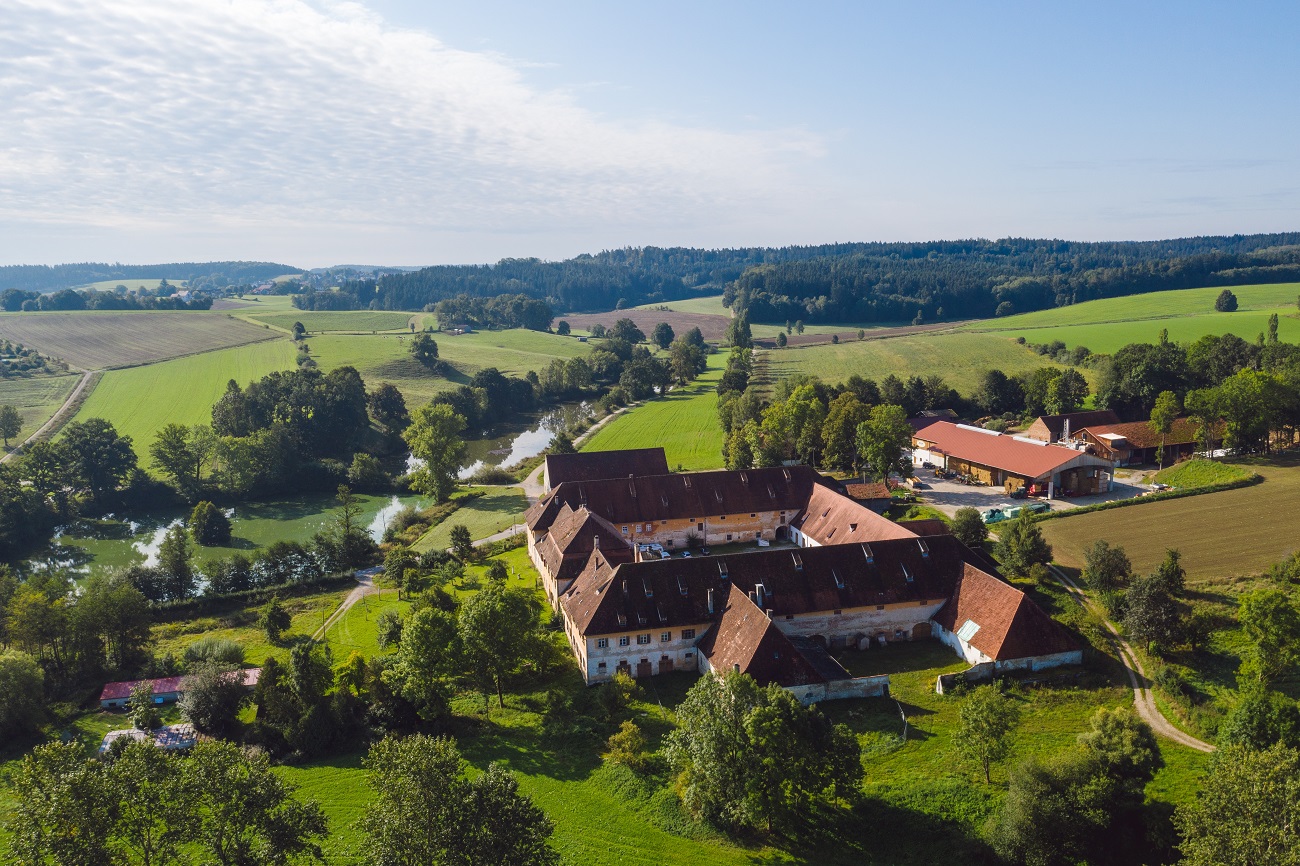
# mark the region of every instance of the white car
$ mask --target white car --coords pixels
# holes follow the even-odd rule
[[[759,538],[755,541],[758,547],[770,547],[770,543],[767,539]]]

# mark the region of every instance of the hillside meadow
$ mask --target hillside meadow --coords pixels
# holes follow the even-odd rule
[[[378,331],[409,332],[409,324],[414,320],[419,328],[423,328],[426,318],[432,322],[435,317],[420,313],[373,311],[297,311],[266,313],[257,310],[238,312],[238,317],[257,324],[267,324],[286,332],[292,332],[294,324],[300,322],[309,333],[336,332],[368,333]]]
[[[11,440],[11,445],[25,439],[51,418],[69,396],[79,379],[79,375],[60,375],[56,376],[36,376],[25,378],[19,377],[0,379],[0,405],[11,405],[18,409],[23,422],[22,430],[16,440]]]

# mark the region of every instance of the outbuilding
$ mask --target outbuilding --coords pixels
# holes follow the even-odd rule
[[[1007,435],[968,425],[939,421],[916,430],[913,436],[913,460],[915,465],[930,464],[990,486],[1003,486],[1009,493],[1021,488],[1050,497],[1098,494],[1111,490],[1114,463],[1080,448],[1052,444],[1020,436]]]

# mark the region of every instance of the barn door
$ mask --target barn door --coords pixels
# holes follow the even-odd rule
[[[653,676],[652,663],[647,659],[643,659],[638,663],[636,677],[638,678]]]

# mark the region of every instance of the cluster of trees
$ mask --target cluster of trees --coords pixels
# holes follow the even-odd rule
[[[1156,571],[1149,575],[1134,575],[1130,561],[1123,547],[1099,539],[1085,552],[1084,581],[1097,594],[1111,616],[1122,623],[1129,637],[1147,645],[1152,652],[1166,652],[1181,644],[1188,644],[1194,649],[1203,644],[1208,634],[1209,621],[1204,611],[1193,609],[1181,600],[1186,588],[1186,577],[1178,549],[1169,549]]]
[[[4,340],[0,345],[0,357],[6,360],[0,367],[0,377],[11,378],[18,376],[28,376],[33,373],[46,372],[53,372],[57,369],[66,369],[66,364],[49,358],[22,344]]]
[[[300,272],[300,268],[277,263],[228,261],[200,263],[191,262],[149,265],[130,265],[99,263],[84,263],[53,265],[16,265],[0,267],[0,288],[42,292],[112,280],[136,280],[179,279],[191,283],[195,281],[248,283],[269,280],[281,275]],[[8,306],[0,302],[6,311],[15,311]]]
[[[554,311],[548,302],[522,294],[502,294],[485,298],[462,294],[437,302],[432,308],[437,316],[440,327],[446,327],[453,324],[468,324],[478,328],[494,328],[498,329],[523,328],[540,331],[548,331],[554,318]]]
[[[1036,417],[1045,414],[1061,414],[1077,411],[1089,396],[1090,388],[1086,379],[1078,370],[1070,368],[1043,367],[1011,378],[997,369],[986,371],[982,376],[979,385],[968,401],[959,401],[954,408],[961,413],[962,408],[990,416]]]
[[[163,281],[157,293],[146,290],[126,291],[124,286],[119,287],[120,291],[110,292],[104,291],[64,289],[48,294],[7,288],[0,296],[0,307],[10,312],[105,310],[209,310],[215,298],[206,294],[193,294],[189,301],[170,296],[175,288]]]

